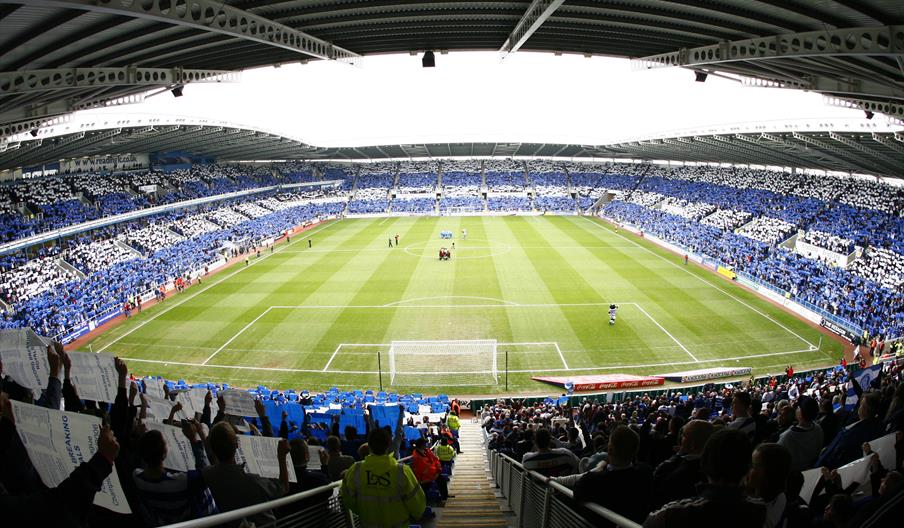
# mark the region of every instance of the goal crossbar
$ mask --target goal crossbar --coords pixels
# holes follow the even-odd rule
[[[422,341],[392,341],[389,350],[390,384],[415,386],[422,385],[486,385],[498,383],[497,358],[497,340],[438,340]],[[443,380],[443,377],[455,376],[453,380]]]

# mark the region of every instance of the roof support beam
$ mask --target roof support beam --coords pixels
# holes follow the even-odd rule
[[[527,41],[542,25],[564,2],[564,0],[534,0],[526,12],[519,21],[499,51],[503,54],[503,58],[509,54],[517,52]]]
[[[55,122],[62,118],[66,118],[66,114],[81,110],[140,103],[144,101],[144,94],[131,94],[90,100],[81,100],[77,98],[67,100],[63,99],[53,101],[45,104],[37,103],[20,107],[16,107],[5,110],[0,110],[0,121],[3,125],[2,132],[3,136],[14,134],[43,126],[52,121]]]
[[[872,139],[877,142],[896,152],[899,155],[904,156],[904,144],[895,141],[893,135],[889,136],[884,135],[880,133],[872,133]]]
[[[796,140],[821,151],[827,156],[836,160],[844,167],[846,165],[848,171],[852,172],[856,170],[860,172],[869,173],[874,172],[874,169],[869,168],[861,164],[845,153],[828,143],[814,137],[796,132],[792,132],[792,137]]]
[[[899,124],[904,124],[904,102],[899,102],[884,100],[875,100],[859,98],[852,98],[848,97],[842,98],[829,96],[825,96],[824,101],[826,105],[857,109],[867,112],[881,113],[888,116]]]
[[[835,141],[865,154],[869,157],[875,160],[875,164],[882,166],[891,174],[897,175],[902,169],[900,168],[896,169],[897,163],[893,160],[885,155],[870,148],[841,134],[834,132],[830,132],[829,137]]]
[[[768,144],[759,143],[755,138],[742,134],[737,134],[733,138],[745,143],[744,148],[760,153],[771,161],[766,165],[778,165],[791,167],[795,167],[800,164],[800,161],[788,156],[783,155],[783,153],[772,148]],[[729,138],[718,136],[713,137],[718,141],[732,144],[735,142]]]
[[[105,13],[142,19],[158,21],[203,31],[218,33],[265,45],[289,50],[322,59],[354,61],[360,55],[285,25],[228,5],[219,0],[163,1],[150,2],[115,0],[10,0],[11,3],[40,7],[55,7]]]
[[[0,96],[32,92],[41,92],[78,88],[129,86],[146,86],[150,87],[182,85],[195,82],[204,83],[238,82],[241,76],[238,72],[211,70],[199,70],[176,68],[103,67],[99,68],[70,68],[0,72]]]
[[[708,145],[714,150],[722,155],[734,156],[734,157],[745,160],[746,163],[750,164],[767,165],[763,161],[762,157],[757,155],[757,152],[752,149],[742,148],[732,144],[718,141],[713,138],[695,136],[694,141]]]
[[[819,56],[886,56],[893,57],[904,55],[904,26],[877,26],[822,30],[778,35],[734,41],[725,41],[715,44],[649,56],[632,60],[635,69],[647,69],[679,66],[684,67],[706,66],[735,61],[755,61],[780,58],[795,58]]]

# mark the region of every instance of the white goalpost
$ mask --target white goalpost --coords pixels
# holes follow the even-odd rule
[[[449,341],[392,341],[389,351],[390,384],[398,386],[453,386],[494,385],[498,383],[497,357],[497,340],[451,340]]]

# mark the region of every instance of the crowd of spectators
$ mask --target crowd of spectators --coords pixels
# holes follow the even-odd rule
[[[523,191],[526,184],[524,163],[511,160],[499,160],[497,161],[486,161],[484,164],[484,173],[485,181],[488,191],[499,193],[506,193],[519,192]]]
[[[713,226],[725,231],[732,231],[749,221],[752,215],[744,211],[739,211],[728,209],[720,209],[702,219],[700,223]]]
[[[359,516],[363,525],[385,525],[379,521],[413,522],[430,513],[427,504],[441,505],[447,497],[458,432],[460,405],[449,398],[367,391],[341,392],[336,388],[321,394],[290,390],[272,391],[262,386],[230,396],[249,400],[247,413],[230,406],[226,384],[173,382],[130,375],[126,363],[116,357],[114,379],[109,381],[116,395],[113,403],[81,399],[79,377],[73,372],[71,355],[57,342],[46,347],[49,372],[46,388],[34,396],[0,369],[0,454],[5,462],[0,475],[0,497],[5,521],[17,524],[76,526],[162,526],[243,508],[342,481],[342,504]],[[28,413],[46,408],[101,418],[94,449],[57,488],[43,485],[38,468],[46,460],[34,461],[18,433],[13,401]],[[364,500],[363,480],[355,477],[362,467],[369,470],[377,466],[399,472],[399,487],[404,486],[404,504],[375,508]],[[316,510],[323,520],[333,493],[327,489],[311,498],[249,516],[241,523],[264,524]],[[93,504],[106,478],[114,472],[131,514],[118,513]],[[276,454],[241,452],[243,436],[263,437]],[[245,467],[245,460],[252,458],[274,464],[272,475]],[[51,438],[29,433],[29,442],[41,442],[52,452]],[[172,457],[179,445],[182,441],[189,451],[182,456]]]
[[[737,384],[712,385],[629,395],[620,401],[602,402],[588,398],[571,407],[568,399],[500,400],[481,409],[480,419],[488,437],[488,447],[501,452],[551,480],[573,489],[575,502],[593,502],[647,527],[678,526],[710,526],[715,518],[743,527],[827,527],[896,526],[904,503],[904,377],[900,367],[890,362],[878,378],[862,387],[844,367],[795,375],[790,365],[784,377],[768,377]],[[837,469],[862,457],[869,463],[861,481],[843,483]],[[882,463],[869,444],[892,434],[891,464]],[[803,471],[818,467],[816,485],[805,489]]]
[[[490,196],[487,200],[487,206],[490,211],[495,211],[499,212],[508,211],[531,211],[532,209],[531,200],[524,196],[516,196],[508,195],[506,196]]]
[[[392,212],[400,212],[426,214],[430,214],[434,212],[436,207],[437,202],[435,198],[397,198],[392,201]]]
[[[387,211],[389,207],[389,200],[384,197],[383,199],[375,198],[360,199],[356,198],[350,201],[348,205],[348,212],[351,214],[372,214],[383,213]]]
[[[793,298],[812,305],[851,322],[871,335],[898,336],[904,334],[904,294],[896,290],[891,290],[851,272],[808,258],[782,247],[774,247],[760,241],[660,211],[621,201],[607,203],[605,214],[619,222],[627,223],[688,250],[734,267],[735,271],[746,272],[758,280],[771,284],[789,293]]]
[[[293,227],[303,225],[313,219],[342,214],[346,202],[311,203],[288,192],[262,197],[250,197],[259,212],[267,210],[267,214],[252,219],[232,210],[242,204],[236,201],[190,214],[175,212],[158,215],[148,222],[138,221],[104,230],[97,239],[85,236],[68,245],[62,258],[87,276],[79,279],[55,262],[57,256],[48,254],[38,259],[25,260],[5,259],[12,269],[0,273],[0,280],[16,286],[0,293],[1,298],[13,306],[13,310],[0,318],[0,328],[31,326],[45,335],[58,335],[120,308],[126,300],[182,277],[186,277],[225,257],[219,252],[226,241],[244,251],[256,242],[280,234]],[[270,211],[263,203],[282,205]]]
[[[762,216],[754,219],[749,223],[738,230],[738,234],[751,238],[770,245],[776,245],[788,239],[796,230],[795,225],[780,219],[766,216]]]
[[[904,257],[900,254],[886,249],[869,247],[863,255],[851,264],[848,270],[870,281],[881,285],[889,290],[901,291],[904,284]]]
[[[835,253],[846,255],[850,254],[854,249],[853,241],[841,237],[833,234],[815,230],[811,230],[804,233],[799,239],[800,241],[829,250]]]
[[[422,194],[435,192],[437,184],[439,170],[436,162],[404,162],[399,165],[398,182],[398,194],[402,195],[411,194]]]

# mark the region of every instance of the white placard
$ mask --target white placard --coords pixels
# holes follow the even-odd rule
[[[236,454],[236,463],[244,464],[245,472],[260,476],[274,479],[279,477],[279,465],[277,450],[280,438],[258,436],[238,435],[239,444]],[[293,464],[287,460],[289,482],[297,482]]]
[[[192,449],[191,444],[180,428],[160,423],[148,421],[146,425],[149,430],[156,430],[161,432],[167,445],[167,454],[164,463],[164,467],[171,470],[184,472],[190,470],[195,469],[195,461]]]
[[[164,382],[162,379],[154,378],[144,378],[145,389],[145,393],[154,397],[159,398],[165,398],[166,394],[164,388]]]
[[[821,468],[817,468],[811,469],[802,472],[804,482],[800,492],[800,496],[804,501],[808,503],[811,501],[813,492],[821,476]]]
[[[83,462],[87,462],[98,450],[97,442],[101,428],[101,420],[95,416],[54,410],[16,401],[12,401],[17,433],[26,449],[32,463],[45,485],[52,488],[59,485]],[[94,504],[122,514],[131,513],[115,468],[103,482],[100,491],[95,494]]]
[[[208,389],[204,388],[193,388],[186,391],[179,392],[176,396],[176,402],[182,403],[183,411],[188,417],[193,418],[198,414],[202,414],[204,408],[205,400]]]
[[[856,482],[862,485],[870,483],[869,470],[869,457],[864,457],[847,464],[837,469],[837,472],[841,478],[842,488],[846,488],[851,484]]]
[[[16,383],[33,391],[39,391],[46,388],[50,375],[50,368],[47,356],[46,346],[39,341],[35,342],[28,338],[27,333],[35,334],[28,329],[16,329],[21,331],[6,331],[0,332],[0,360],[3,364],[3,373],[10,376]]]
[[[225,413],[235,416],[246,417],[257,417],[257,412],[254,405],[254,400],[250,393],[240,390],[230,389],[222,392],[225,403]]]
[[[321,465],[320,453],[326,449],[322,446],[314,446],[308,445],[308,460],[307,467],[312,468],[319,469]]]
[[[895,433],[891,433],[880,438],[869,442],[871,448],[873,452],[878,454],[882,467],[889,471],[895,470],[896,457],[895,440]]]
[[[170,413],[176,402],[163,398],[157,398],[145,394],[144,397],[147,404],[147,420],[160,423],[169,418]],[[186,419],[184,412],[180,411],[173,418],[178,420]]]
[[[115,369],[114,356],[110,354],[102,353],[70,352],[69,356],[71,360],[70,378],[81,399],[113,403],[117,394],[118,374]]]

